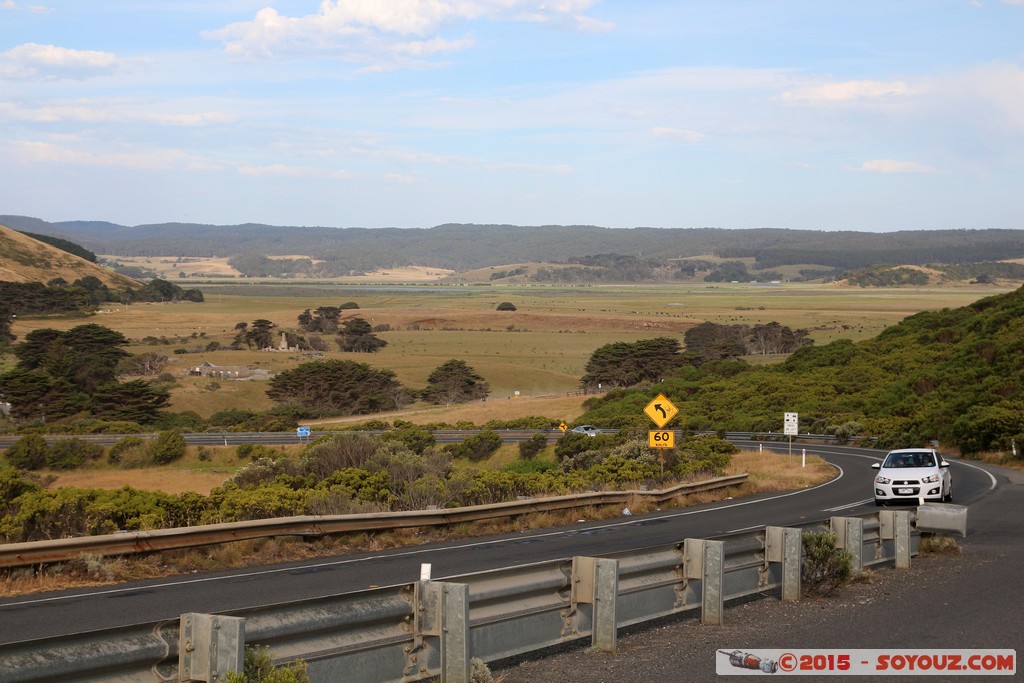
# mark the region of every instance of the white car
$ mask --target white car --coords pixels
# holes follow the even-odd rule
[[[912,502],[929,501],[944,501],[948,502],[952,500],[952,479],[949,469],[949,464],[935,449],[913,448],[890,451],[881,463],[876,463],[871,466],[878,471],[874,479],[874,496],[876,504],[880,506],[889,502],[908,501]]]
[[[585,434],[591,436],[597,436],[601,431],[595,427],[591,425],[581,425],[571,429],[572,433],[581,434]]]

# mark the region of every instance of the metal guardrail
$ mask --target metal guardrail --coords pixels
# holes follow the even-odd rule
[[[782,600],[799,599],[803,531],[826,531],[836,534],[837,544],[851,552],[855,569],[891,563],[908,568],[920,542],[910,511],[883,510],[861,517],[835,517],[796,528],[773,527],[712,539],[685,539],[679,543],[613,554],[603,558],[579,557],[452,577],[443,582],[424,581],[316,599],[234,611],[226,615],[185,614],[181,619],[0,646],[0,678],[11,683],[47,680],[121,682],[222,680],[225,671],[239,666],[245,643],[269,646],[278,662],[304,658],[313,682],[343,680],[405,683],[440,676],[445,683],[468,683],[470,656],[490,662],[590,636],[593,647],[614,652],[618,628],[669,615],[700,610],[702,623],[723,624],[725,601],[779,591]]]
[[[299,437],[295,431],[283,432],[204,432],[186,433],[182,435],[188,445],[225,446],[235,446],[247,443],[259,443],[275,445],[303,444],[324,436],[351,432],[339,430],[311,431],[309,436]],[[145,439],[156,439],[157,433],[137,434],[43,434],[44,439],[49,443],[72,438],[99,445],[111,446],[127,436],[134,436]],[[513,430],[499,429],[494,431],[507,443],[516,443],[527,440],[537,433],[545,434],[551,443],[564,435],[560,430]],[[731,440],[755,440],[767,442],[789,442],[789,437],[780,432],[728,432],[723,434],[724,438]],[[484,430],[433,430],[433,434],[439,443],[449,444],[463,441],[466,437],[478,434]],[[820,434],[800,434],[793,437],[793,443],[808,442],[835,443],[839,441],[834,435]],[[0,450],[8,448],[24,435],[0,435]],[[873,442],[874,437],[851,437],[848,441],[853,444]],[[361,433],[380,436],[384,430],[357,430]],[[620,430],[614,429],[599,429],[601,434],[614,434]],[[678,438],[689,432],[681,430],[667,430],[674,432]],[[712,431],[692,432],[698,435],[719,434]]]
[[[298,516],[147,531],[140,531],[0,545],[0,568],[66,561],[84,554],[107,556],[133,554],[279,536],[299,536],[307,538],[357,531],[377,531],[401,528],[438,526],[533,513],[609,504],[621,505],[637,497],[647,498],[659,503],[684,495],[739,485],[746,481],[748,475],[744,473],[650,491],[642,490],[595,492],[544,498],[534,498],[493,504],[431,510],[325,516]]]

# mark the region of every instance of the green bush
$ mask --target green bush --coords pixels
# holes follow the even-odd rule
[[[128,467],[141,467],[149,462],[150,458],[145,440],[139,437],[130,435],[122,438],[109,449],[107,456],[108,463]]]
[[[6,456],[11,465],[19,469],[28,470],[37,470],[42,468],[46,465],[49,451],[49,446],[44,437],[38,434],[29,434],[20,438],[6,450]]]
[[[475,462],[487,458],[499,449],[502,444],[502,438],[492,430],[485,430],[479,433],[469,436],[460,444],[452,444],[444,448],[455,457],[464,457]]]
[[[72,437],[57,440],[51,445],[47,454],[47,464],[52,469],[59,470],[72,469],[82,466],[86,461],[97,460],[103,455],[103,447],[97,444],[92,444],[77,438]]]
[[[568,432],[563,435],[558,441],[555,447],[555,454],[560,461],[587,451],[598,449],[607,442],[603,436],[592,436]]]
[[[268,647],[252,646],[247,646],[245,651],[243,672],[227,672],[227,683],[309,683],[308,667],[303,660],[296,660],[284,666],[279,667],[275,666]]]
[[[153,463],[159,465],[168,464],[177,460],[184,456],[186,451],[187,445],[183,435],[177,428],[172,430],[160,432],[154,442],[150,445],[149,450]]]
[[[534,434],[529,439],[518,444],[519,452],[521,458],[528,460],[533,458],[547,447],[547,438],[545,434]]]
[[[415,453],[422,454],[428,449],[436,445],[436,438],[431,430],[412,424],[403,424],[402,426],[392,431],[387,431],[380,436],[381,440],[387,442],[397,442],[402,444]]]
[[[802,536],[804,559],[801,578],[802,593],[806,595],[827,594],[849,581],[853,573],[851,556],[848,550],[837,548],[835,535],[825,532],[805,532]]]
[[[306,474],[313,474],[318,480],[322,480],[338,470],[349,468],[359,468],[373,456],[380,444],[380,439],[366,434],[344,432],[325,437],[321,437],[305,448],[301,460],[302,471]]]

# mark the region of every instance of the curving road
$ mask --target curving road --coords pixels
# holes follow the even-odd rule
[[[598,522],[581,521],[572,526],[369,553],[358,553],[291,564],[190,575],[111,586],[0,599],[0,644],[177,617],[185,612],[221,613],[242,608],[299,600],[415,581],[422,563],[431,563],[435,581],[463,574],[580,555],[600,556],[607,553],[673,543],[688,537],[707,538],[761,527],[767,524],[785,526],[841,515],[864,514],[875,510],[871,485],[874,472],[869,466],[883,457],[883,451],[841,446],[808,446],[807,453],[821,456],[837,467],[838,477],[823,485],[798,491],[763,495]],[[977,464],[951,459],[955,503],[969,505],[997,487],[996,479]],[[782,451],[779,457],[800,457],[786,454],[787,444],[764,444]],[[758,442],[737,442],[741,447],[758,448]]]

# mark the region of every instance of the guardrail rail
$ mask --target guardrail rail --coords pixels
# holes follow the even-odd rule
[[[703,623],[723,624],[725,602],[752,595],[777,593],[782,600],[799,600],[803,532],[833,532],[838,546],[850,550],[855,570],[889,564],[908,568],[921,538],[911,511],[881,510],[861,517],[834,517],[795,528],[771,527],[710,539],[684,539],[677,543],[597,557],[577,557],[451,577],[442,582],[427,580],[328,597],[240,610],[221,615],[186,614],[175,620],[40,640],[0,645],[0,677],[12,683],[49,680],[74,681],[217,681],[240,666],[245,643],[269,646],[277,661],[306,660],[312,681],[356,680],[378,682],[411,682],[438,676],[446,683],[468,683],[470,657],[492,662],[558,644],[589,638],[596,649],[615,651],[617,629],[674,614],[698,610]]]

